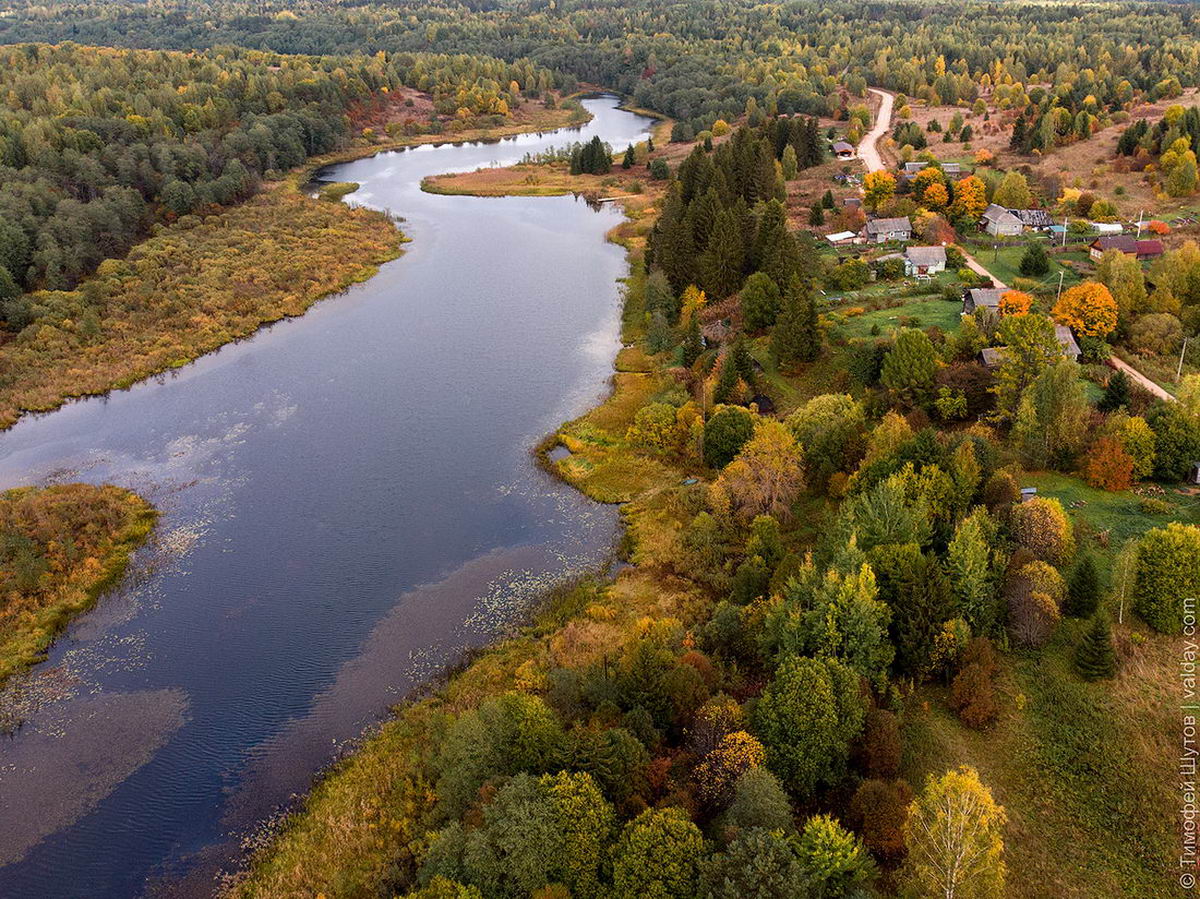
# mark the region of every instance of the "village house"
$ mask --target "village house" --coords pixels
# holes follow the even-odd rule
[[[1078,361],[1081,351],[1072,333],[1068,327],[1061,325],[1055,325],[1055,334],[1065,357],[1073,361]],[[984,348],[979,355],[979,361],[990,370],[998,368],[1004,363],[1008,348],[1002,346]]]
[[[1055,224],[1049,213],[1043,209],[1013,209],[1008,210],[1019,219],[1025,229],[1036,231],[1049,231]]]
[[[854,157],[855,153],[855,147],[851,144],[842,140],[833,143],[832,150],[835,156],[839,159],[850,159]]]
[[[1015,213],[1004,207],[996,204],[990,204],[982,215],[981,225],[988,234],[995,236],[1017,236],[1023,232],[1024,226],[1021,220]]]
[[[863,234],[869,242],[880,244],[892,241],[906,242],[912,238],[912,226],[908,216],[894,218],[877,218],[867,222]]]
[[[1140,240],[1128,235],[1106,235],[1099,237],[1089,245],[1089,256],[1098,262],[1106,251],[1115,250],[1127,255],[1133,256],[1140,260],[1152,259],[1162,255],[1164,251],[1162,241],[1155,239],[1148,239]]]
[[[984,308],[998,310],[1000,299],[1007,289],[995,288],[972,288],[965,292],[963,298],[963,315],[973,314],[977,309]]]
[[[847,197],[842,199],[842,206],[847,209],[858,209],[862,207],[862,199],[858,197]]]
[[[904,256],[906,276],[929,277],[945,270],[947,259],[944,246],[910,246],[905,251]]]
[[[952,162],[940,163],[935,163],[927,161],[911,161],[903,164],[902,177],[908,181],[921,171],[931,167],[940,169],[948,177],[956,177],[962,174],[963,170],[961,164]]]

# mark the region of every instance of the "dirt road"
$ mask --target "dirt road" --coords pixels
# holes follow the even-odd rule
[[[881,157],[878,151],[877,143],[889,130],[891,123],[894,96],[886,91],[874,88],[869,88],[870,92],[880,97],[880,106],[875,117],[875,124],[860,142],[857,152],[865,164],[868,172],[881,170],[885,168]]]

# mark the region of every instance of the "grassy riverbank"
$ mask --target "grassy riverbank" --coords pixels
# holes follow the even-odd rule
[[[290,182],[270,187],[246,202],[207,218],[185,217],[133,249],[125,259],[103,262],[96,276],[74,291],[42,291],[32,296],[44,314],[0,348],[0,426],[12,425],[23,411],[50,411],[72,397],[100,394],[129,385],[164,370],[179,367],[231,341],[250,335],[267,323],[304,313],[314,302],[372,276],[380,264],[398,256],[403,238],[387,215],[307,198]]]
[[[117,487],[70,484],[38,488],[18,488],[0,494],[0,684],[40,660],[58,633],[76,615],[89,609],[104,591],[115,584],[123,574],[133,551],[146,539],[158,515],[150,504],[132,492]]]

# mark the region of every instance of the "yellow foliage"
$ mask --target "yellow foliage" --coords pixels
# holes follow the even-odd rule
[[[998,308],[1001,315],[1023,315],[1028,313],[1032,307],[1033,298],[1030,294],[1016,290],[1008,290],[1001,295]]]
[[[1069,327],[1078,334],[1089,336],[1105,337],[1117,327],[1118,313],[1117,302],[1107,287],[1100,283],[1088,281],[1066,290],[1053,308],[1053,316],[1056,322]]]

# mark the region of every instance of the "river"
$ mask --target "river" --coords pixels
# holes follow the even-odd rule
[[[160,888],[199,896],[211,892],[213,873],[237,860],[237,840],[308,784],[338,749],[448,662],[515,619],[528,599],[567,573],[601,564],[611,552],[617,512],[589,501],[536,468],[529,449],[548,432],[604,394],[619,341],[619,279],[627,272],[623,251],[602,239],[620,216],[569,197],[490,199],[426,195],[418,189],[423,175],[517,162],[525,153],[599,135],[618,151],[644,136],[651,123],[602,96],[585,102],[595,118],[582,129],[471,145],[424,146],[334,166],[319,177],[363,185],[349,200],[401,214],[412,244],[368,282],[185,367],[125,390],[24,419],[0,438],[0,487],[77,480],[117,483],[141,491],[164,512],[154,542],[139,552],[127,583],[71,626],[22,690],[28,719],[12,738],[0,738],[0,891],[3,897],[129,897]]]

